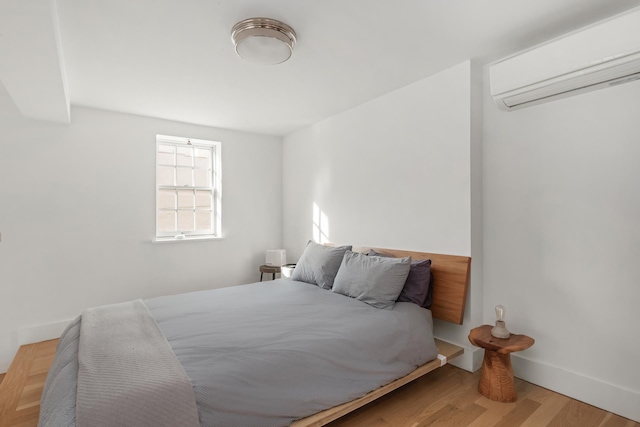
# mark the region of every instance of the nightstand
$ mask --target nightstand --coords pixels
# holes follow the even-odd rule
[[[484,396],[492,400],[503,402],[515,402],[517,398],[514,382],[514,374],[510,358],[510,353],[527,349],[534,344],[535,340],[525,335],[511,334],[510,338],[506,339],[495,338],[491,334],[492,325],[484,325],[470,330],[469,341],[474,345],[485,349],[483,362],[478,390]]]
[[[263,279],[263,274],[265,273],[272,274],[272,280],[275,280],[275,275],[279,273],[281,273],[281,267],[277,266],[271,266],[264,264],[266,265],[261,265],[259,269],[261,274],[260,279],[261,282]]]

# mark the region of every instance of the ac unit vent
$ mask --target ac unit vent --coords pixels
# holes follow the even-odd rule
[[[630,76],[622,78],[612,81],[608,82],[609,86],[615,86],[633,81],[638,80],[640,80],[640,73],[637,73]]]
[[[517,109],[602,88],[616,85],[640,79],[640,30],[640,7],[622,14],[493,64],[490,68],[492,96],[499,107],[506,110]]]

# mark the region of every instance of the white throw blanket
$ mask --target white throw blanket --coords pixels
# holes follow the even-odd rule
[[[123,426],[150,427],[176,426],[187,427],[200,425],[192,384],[155,321],[141,300],[99,307],[85,311],[82,316],[78,355],[79,363],[76,414],[76,427],[119,427]]]

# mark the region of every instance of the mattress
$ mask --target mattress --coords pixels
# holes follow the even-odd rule
[[[143,301],[165,337],[192,384],[201,426],[248,427],[287,426],[296,420],[359,397],[404,375],[437,356],[438,352],[432,336],[432,321],[430,311],[412,303],[396,303],[390,310],[378,309],[360,301],[306,283],[281,279],[240,286],[148,299]],[[75,322],[63,335],[43,393],[40,424],[44,426],[75,426],[75,393],[77,382],[77,351],[81,322]]]

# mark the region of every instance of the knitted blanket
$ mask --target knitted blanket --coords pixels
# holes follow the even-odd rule
[[[148,427],[200,426],[192,384],[160,329],[142,301],[135,301],[105,306],[87,310],[83,313],[80,332],[78,360],[78,381],[76,411],[76,427],[108,427],[125,426]]]

